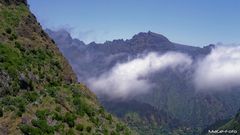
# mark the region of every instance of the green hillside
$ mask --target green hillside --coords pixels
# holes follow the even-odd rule
[[[232,118],[230,119],[222,120],[218,121],[211,125],[206,128],[202,133],[202,135],[206,135],[207,133],[207,135],[216,134],[217,131],[219,135],[220,134],[232,134],[236,135],[240,134],[240,109],[237,114]]]
[[[236,115],[235,117],[225,124],[218,129],[222,130],[235,130],[239,133],[237,134],[240,134],[240,109],[239,111]]]
[[[43,30],[33,14],[29,10],[26,0],[0,0],[0,108],[0,134],[24,134],[28,135],[65,134],[69,135],[80,134],[102,134],[106,135],[125,134],[133,134],[126,126],[104,110],[98,102],[95,95],[86,87],[82,84],[78,84],[76,77],[71,68],[54,43]]]

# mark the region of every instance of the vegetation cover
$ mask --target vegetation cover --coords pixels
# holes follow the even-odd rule
[[[36,18],[29,10],[26,0],[0,0],[0,134],[24,134],[28,135],[65,134],[69,135],[80,134],[102,134],[106,135],[125,134],[134,134],[122,123],[105,111],[103,107],[98,102],[95,95],[84,85],[78,83],[75,75],[67,61],[59,51],[57,47],[54,43],[42,29]]]

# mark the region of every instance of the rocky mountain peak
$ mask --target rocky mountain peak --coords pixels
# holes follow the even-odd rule
[[[145,32],[141,32],[133,36],[133,37],[130,41],[130,42],[144,44],[142,43],[147,44],[154,44],[163,43],[163,42],[165,43],[170,42],[166,37],[160,34],[158,34],[150,31],[146,33]]]
[[[74,39],[72,38],[70,33],[67,30],[63,29],[62,29],[55,31],[48,29],[44,30],[49,34],[49,36],[55,39],[59,39],[55,41],[58,43],[56,44],[63,43],[67,46],[64,47],[67,47],[73,45],[85,45],[85,43],[84,42],[79,40],[80,39]]]
[[[57,31],[53,31],[49,29],[44,30],[51,36],[53,36],[53,35],[57,38],[61,39],[62,41],[67,42],[72,41],[72,37],[71,37],[70,33],[63,29]]]

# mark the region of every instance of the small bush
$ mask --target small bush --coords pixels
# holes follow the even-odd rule
[[[91,122],[92,122],[96,125],[98,126],[100,123],[99,122],[99,118],[90,117]]]
[[[44,133],[40,130],[41,129],[31,127],[27,125],[20,125],[20,129],[24,134],[29,135],[40,135]]]
[[[66,122],[67,123],[70,128],[71,126],[71,128],[75,126],[75,121],[76,117],[72,114],[70,113],[66,113],[64,118],[64,122]]]
[[[84,126],[82,124],[78,124],[76,127],[77,130],[79,131],[83,131],[84,130]]]
[[[27,92],[24,96],[26,100],[30,101],[28,102],[33,102],[37,100],[38,96],[39,96],[38,93],[34,92]]]
[[[0,108],[0,117],[3,117],[3,110],[4,109]]]
[[[23,47],[22,47],[20,43],[16,42],[15,43],[15,47],[19,49],[21,52],[25,52],[27,50]]]
[[[105,128],[103,131],[103,134],[105,135],[109,135],[109,133],[108,129]]]
[[[16,40],[18,38],[16,34],[13,33],[10,38],[10,40]]]
[[[6,30],[5,30],[7,34],[11,34],[12,32],[11,28],[6,28]]]
[[[8,96],[7,96],[5,97],[1,100],[1,102],[2,104],[8,106],[15,105],[15,103],[12,97]]]
[[[46,120],[32,120],[32,125],[38,128],[45,133],[51,134],[49,133],[54,133],[55,130],[54,127],[48,125]]]
[[[124,126],[123,125],[118,123],[116,126],[116,131],[119,132],[124,130]]]
[[[82,100],[81,99],[79,96],[77,96],[73,98],[73,102],[76,108],[77,112],[78,115],[83,116],[84,116],[85,112],[85,109],[83,108],[87,108],[84,106],[86,106],[84,101]]]
[[[62,123],[60,124],[58,124],[54,126],[55,131],[63,132],[64,130],[64,124]]]
[[[26,111],[25,106],[25,104],[19,104],[18,106],[19,110],[17,111],[17,115],[19,116],[23,116],[21,115]]]
[[[11,35],[8,39],[11,41],[15,40],[14,39]]]
[[[112,121],[112,117],[111,114],[108,114],[107,119],[108,120],[111,122]]]
[[[61,112],[61,107],[59,106],[58,105],[55,109],[55,111],[60,112]]]
[[[60,121],[64,120],[63,119],[63,118],[60,114],[56,113],[55,112],[52,118],[55,120]]]
[[[26,100],[22,97],[15,97],[17,98],[12,98],[10,102],[12,102],[12,106],[13,105],[18,108],[17,113],[18,116],[22,116],[22,115],[26,110]]]
[[[87,126],[86,129],[87,132],[90,133],[92,129],[92,127],[91,126]]]
[[[111,135],[118,135],[118,133],[114,131],[113,132],[112,130]]]
[[[52,97],[56,97],[57,93],[57,89],[53,87],[52,88],[48,88],[47,91],[48,94]]]
[[[69,129],[67,133],[67,135],[75,135],[74,131],[71,129]]]
[[[0,56],[0,62],[3,63],[7,60],[4,60],[7,58],[3,56]]]
[[[36,116],[41,120],[45,120],[46,118],[49,114],[48,112],[50,111],[46,110],[37,110],[36,112]]]
[[[105,112],[104,107],[101,106],[99,110],[100,115],[101,114],[104,114],[104,110]]]
[[[62,69],[60,62],[57,60],[52,59],[50,62],[51,64],[52,65],[56,67],[58,68],[56,69]]]
[[[75,96],[73,99],[73,102],[77,111],[77,114],[81,116],[85,116],[83,115],[86,114],[90,117],[94,117],[95,116],[95,112],[93,108],[89,107],[89,106],[86,101],[79,96]]]
[[[21,48],[21,44],[19,42],[15,42],[15,47],[19,49]]]

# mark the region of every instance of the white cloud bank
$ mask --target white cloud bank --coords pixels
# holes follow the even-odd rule
[[[89,81],[91,85],[89,87],[93,90],[98,94],[103,94],[108,96],[111,98],[126,98],[138,95],[138,94],[142,94],[148,91],[153,85],[147,78],[150,73],[155,73],[153,72],[164,70],[168,68],[176,69],[177,67],[181,67],[181,69],[185,69],[185,68],[190,66],[192,62],[192,60],[188,55],[181,53],[174,52],[170,52],[162,55],[158,55],[157,53],[150,53],[143,57],[132,60],[125,63],[119,64],[112,68],[112,70],[104,74],[97,78],[93,78],[89,79]]]
[[[112,68],[109,72],[105,73],[100,76],[96,78],[92,78],[88,80],[89,87],[96,93],[106,95],[110,98],[122,98],[122,99],[131,97],[148,92],[154,85],[153,83],[148,80],[148,76],[152,73],[163,71],[168,68],[175,70],[177,69],[178,71],[190,69],[194,71],[192,75],[193,80],[196,90],[209,91],[223,90],[227,90],[236,87],[240,87],[240,46],[235,46],[230,47],[218,46],[211,51],[211,53],[202,59],[194,62],[191,57],[185,54],[176,52],[170,52],[160,55],[156,53],[149,53],[143,57],[139,57],[135,59],[129,61],[125,63],[118,64]]]
[[[194,81],[195,85],[198,90],[227,90],[227,89],[240,86],[240,46],[236,46],[228,47],[220,46],[222,47],[217,47],[213,49],[211,53],[202,60],[198,62],[197,66],[195,70]]]

